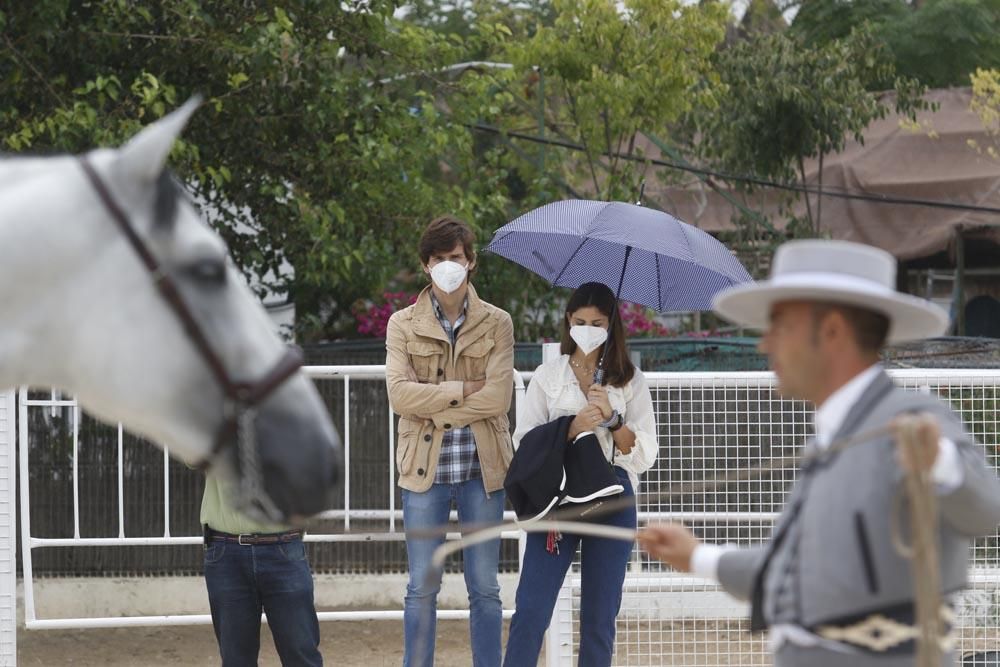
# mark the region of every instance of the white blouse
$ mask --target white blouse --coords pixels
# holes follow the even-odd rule
[[[563,355],[537,367],[527,388],[523,408],[517,419],[513,442],[516,449],[525,433],[538,426],[563,416],[575,415],[587,404],[587,400],[569,364],[569,355]],[[610,404],[624,417],[626,426],[635,433],[636,441],[630,454],[615,452],[614,464],[627,471],[633,487],[638,494],[638,476],[652,466],[658,454],[656,427],[651,396],[644,375],[637,368],[631,381],[623,387],[606,386]],[[614,443],[611,432],[607,428],[599,427],[595,431],[606,457],[611,460]]]

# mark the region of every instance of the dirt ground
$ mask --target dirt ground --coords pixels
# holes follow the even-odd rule
[[[17,640],[18,666],[40,666],[79,665],[107,667],[161,667],[181,665],[208,666],[221,664],[211,625],[70,630],[19,630]],[[321,622],[321,648],[326,664],[332,667],[396,667],[402,663],[402,624],[398,621],[368,621],[364,622]],[[447,667],[458,667],[472,664],[469,648],[467,621],[439,621],[435,663]],[[266,624],[261,633],[261,667],[280,666]]]

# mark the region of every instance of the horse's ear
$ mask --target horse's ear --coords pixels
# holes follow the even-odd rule
[[[172,145],[183,129],[192,114],[202,102],[201,95],[195,95],[180,107],[142,130],[120,149],[114,168],[119,174],[147,183],[154,183],[163,170]]]

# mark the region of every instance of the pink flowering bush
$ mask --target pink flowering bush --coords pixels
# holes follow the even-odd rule
[[[638,304],[619,302],[619,315],[628,337],[660,337],[672,335],[671,331],[653,318],[651,310]]]
[[[384,292],[382,296],[382,303],[371,302],[365,305],[356,305],[353,311],[358,324],[357,329],[358,333],[365,336],[384,338],[386,334],[387,323],[393,313],[415,303],[418,295],[402,292]]]
[[[690,338],[708,338],[725,337],[729,334],[720,333],[715,329],[705,329],[707,330],[695,331],[688,331],[685,335]]]

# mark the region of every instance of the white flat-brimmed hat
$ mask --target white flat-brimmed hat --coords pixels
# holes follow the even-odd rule
[[[895,343],[943,335],[950,321],[944,310],[927,300],[895,291],[896,261],[892,255],[878,248],[852,242],[821,240],[789,241],[780,246],[775,254],[770,277],[765,281],[743,284],[720,291],[713,299],[713,310],[724,318],[739,325],[763,330],[767,328],[772,304],[784,301],[811,301],[844,304],[866,308],[886,315],[890,321],[887,343]]]

